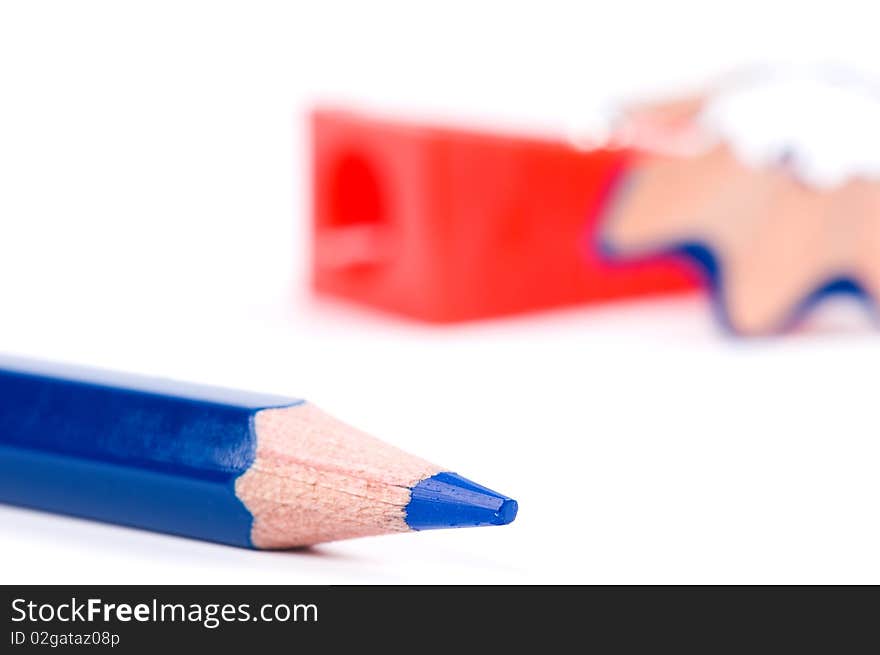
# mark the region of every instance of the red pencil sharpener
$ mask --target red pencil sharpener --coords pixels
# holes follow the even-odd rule
[[[451,322],[509,314],[571,304],[695,289],[698,283],[692,267],[676,258],[666,257],[624,264],[607,261],[595,244],[596,227],[609,208],[613,190],[637,155],[624,150],[599,149],[585,152],[559,141],[498,135],[388,121],[341,111],[319,110],[312,114],[313,160],[313,285],[319,291],[426,321]]]

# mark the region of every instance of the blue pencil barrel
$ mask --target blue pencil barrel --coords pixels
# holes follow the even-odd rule
[[[261,409],[301,404],[301,400],[203,387],[168,381],[0,357],[0,502],[252,548],[250,536],[252,516],[234,493],[234,481],[254,463],[256,441],[253,429],[253,415]]]

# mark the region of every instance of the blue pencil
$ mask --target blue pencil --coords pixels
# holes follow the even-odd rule
[[[250,548],[292,548],[338,539],[426,529],[510,524],[516,516],[517,502],[384,443],[333,418],[305,401],[11,358],[0,358],[0,502]]]

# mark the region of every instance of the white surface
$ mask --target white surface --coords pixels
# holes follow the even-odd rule
[[[306,160],[300,115],[310,98],[329,97],[558,132],[610,98],[691,82],[758,58],[822,58],[871,63],[876,52],[876,16],[853,14],[844,1],[810,11],[800,3],[740,3],[726,11],[699,2],[534,3],[531,10],[505,3],[335,3],[175,2],[3,2],[0,17],[0,350],[245,388],[304,395],[346,420],[519,499],[521,516],[508,528],[427,533],[329,544],[308,553],[257,553],[4,507],[0,511],[0,582],[220,583],[463,582],[880,582],[880,485],[875,373],[880,343],[859,312],[832,312],[810,330],[783,340],[740,342],[720,337],[700,299],[613,305],[447,329],[430,329],[331,304],[314,304],[303,292]]]

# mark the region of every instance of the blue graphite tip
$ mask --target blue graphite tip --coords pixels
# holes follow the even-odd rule
[[[472,527],[510,524],[515,518],[519,507],[516,501],[450,472],[442,472],[420,482],[411,489],[411,499],[406,508],[406,522],[411,529],[416,530],[461,527]]]

